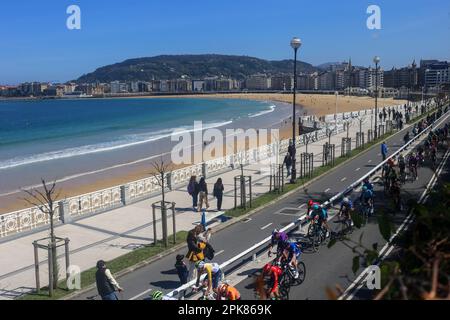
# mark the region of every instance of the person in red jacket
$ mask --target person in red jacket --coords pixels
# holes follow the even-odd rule
[[[264,266],[263,271],[263,276],[266,277],[270,277],[270,279],[268,282],[268,288],[267,295],[269,299],[272,298],[279,298],[279,279],[282,273],[282,269],[279,267],[275,265],[269,263]]]

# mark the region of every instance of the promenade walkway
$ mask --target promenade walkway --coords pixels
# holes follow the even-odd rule
[[[56,229],[56,236],[70,239],[70,259],[72,265],[77,265],[82,270],[92,268],[99,259],[110,260],[127,253],[136,248],[153,242],[153,229],[151,204],[162,199],[159,195],[148,199],[106,212],[81,218],[70,223],[58,225]],[[0,261],[0,299],[12,299],[33,289],[35,285],[33,241],[47,236],[49,231],[40,231],[0,243],[0,250],[2,257]],[[176,203],[176,227],[177,231],[192,229],[201,219],[201,214],[192,210],[192,201],[186,190],[186,186],[182,186],[174,190],[170,191],[166,194],[166,201],[172,201]],[[209,199],[210,207],[206,214],[207,220],[211,222],[212,227],[222,222],[219,217],[223,212],[216,212],[216,201],[212,196],[213,186],[219,176],[223,180],[225,191],[222,207],[225,211],[234,207],[234,177],[240,174],[240,168],[206,178],[210,194]],[[244,166],[244,174],[252,177],[252,192],[254,198],[269,191],[270,177],[262,174],[259,166],[255,164]],[[352,149],[356,148],[356,134],[360,129],[360,124],[357,119],[353,119],[348,131],[341,132],[336,135],[331,136],[331,143],[336,145],[335,155],[339,158],[342,138],[349,136],[352,140]],[[314,167],[322,166],[322,157],[323,145],[329,138],[324,139],[308,144],[308,152],[314,154]],[[46,257],[45,252],[40,252],[40,268],[41,284],[45,286],[48,282],[48,276]],[[367,130],[371,128],[370,116],[365,116],[361,124],[363,132],[367,135]],[[158,238],[161,238],[161,225],[159,212],[157,218]],[[300,154],[306,150],[304,145],[297,152],[297,162],[299,167]],[[62,252],[58,252],[60,266],[64,266],[64,257]],[[172,220],[169,216],[169,234],[172,234]],[[60,270],[63,279],[66,270]]]

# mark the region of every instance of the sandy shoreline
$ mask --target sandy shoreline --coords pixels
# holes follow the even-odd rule
[[[119,97],[120,99],[133,98],[151,99],[166,98],[198,98],[209,99],[213,98],[220,99],[238,99],[262,101],[274,101],[292,104],[292,94],[270,93],[232,93],[228,94],[195,94],[189,95],[147,96],[123,97]],[[296,104],[304,107],[305,111],[309,115],[321,116],[335,113],[336,100],[334,95],[316,94],[304,94],[298,93],[296,97]],[[375,103],[374,98],[370,97],[344,96],[339,94],[338,99],[338,113],[356,111],[373,108]],[[407,100],[398,100],[391,98],[378,98],[378,107],[405,104]]]
[[[125,170],[112,175],[108,175],[88,182],[65,184],[60,198],[64,198],[71,197],[123,184],[151,176],[152,168],[150,163],[144,163],[133,169]],[[332,95],[304,95],[300,94],[296,102],[303,107],[302,112],[309,115],[313,114],[319,116],[333,113],[335,106],[335,97]],[[291,95],[283,94],[217,94],[212,95],[170,96],[176,98],[194,98],[245,99],[263,101],[273,101],[287,103],[292,103],[291,99]],[[338,102],[338,112],[346,112],[359,110],[373,107],[373,99],[368,97],[344,97],[340,96]],[[5,196],[1,198],[0,214],[22,209],[30,206],[22,199],[25,194],[19,193],[15,193],[9,196]],[[281,118],[279,127],[281,140],[290,138],[292,134],[291,122]],[[405,102],[401,100],[385,99],[379,99],[379,106],[401,104]],[[169,96],[148,96],[146,97],[134,97],[137,98],[169,98]],[[183,167],[183,165],[171,166],[171,170]]]

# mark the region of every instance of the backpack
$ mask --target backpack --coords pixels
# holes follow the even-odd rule
[[[215,251],[212,246],[208,243],[207,243],[205,248],[204,250],[204,254],[205,258],[206,258],[211,261],[212,259],[213,261]]]
[[[191,195],[194,193],[194,183],[190,182],[188,185],[187,190],[190,196]]]

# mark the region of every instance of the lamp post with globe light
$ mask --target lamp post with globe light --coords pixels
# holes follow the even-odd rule
[[[378,136],[378,129],[377,125],[378,113],[378,74],[379,70],[378,65],[380,61],[380,57],[376,56],[375,56],[373,60],[376,66],[375,71],[375,115],[375,123],[374,138],[376,139]]]
[[[295,36],[291,41],[290,45],[294,50],[294,76],[293,99],[293,104],[292,127],[292,169],[290,182],[295,184],[296,178],[296,122],[296,101],[297,79],[297,50],[301,47],[302,43],[300,39]]]

